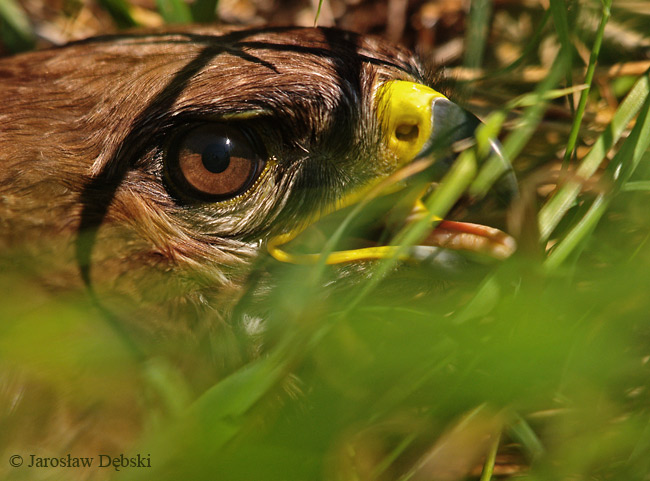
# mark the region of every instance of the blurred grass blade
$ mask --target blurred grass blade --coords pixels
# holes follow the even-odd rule
[[[187,476],[199,465],[214,457],[230,441],[249,425],[250,419],[246,417],[250,410],[282,380],[287,372],[287,367],[297,351],[285,343],[276,347],[273,353],[242,368],[215,385],[199,398],[185,413],[182,417],[172,423],[161,432],[154,433],[144,447],[157,462],[144,476],[136,470],[126,472],[118,479],[125,480],[154,479],[161,480],[176,479],[175,474],[180,472]]]
[[[639,436],[638,441],[631,454],[630,454],[628,462],[637,462],[643,465],[644,472],[650,472],[650,457],[646,456],[649,451],[650,453],[650,418],[648,418],[645,426]]]
[[[648,96],[639,112],[634,126],[628,137],[623,144],[606,169],[607,178],[614,182],[614,191],[617,192],[627,183],[643,158],[647,158],[650,141],[650,96]]]
[[[129,28],[138,26],[138,23],[132,14],[131,8],[129,4],[126,0],[98,0],[99,5],[105,9],[119,28]]]
[[[519,413],[513,413],[514,418],[512,422],[507,425],[509,435],[514,440],[519,442],[525,450],[531,460],[535,460],[541,458],[545,452],[545,448],[539,438],[526,420]]]
[[[553,22],[562,48],[571,53],[573,48],[570,38],[569,27],[567,15],[567,8],[564,0],[550,0],[550,10],[553,17]]]
[[[392,452],[387,455],[372,471],[373,479],[377,479],[388,470],[388,469],[406,449],[416,438],[416,434],[413,433],[407,436],[394,448]]]
[[[316,27],[318,23],[318,20],[320,16],[323,2],[325,0],[319,0],[318,4],[317,9],[314,20],[314,27]]]
[[[506,115],[504,111],[496,111],[491,114],[485,119],[483,123],[478,126],[474,133],[477,144],[477,149],[479,158],[486,158],[489,154],[492,147],[491,143],[493,139],[497,139],[501,131],[503,124],[506,119]]]
[[[552,68],[543,82],[539,84],[534,93],[527,96],[531,106],[527,108],[518,123],[519,124],[505,140],[503,144],[504,157],[510,162],[518,156],[534,133],[541,119],[546,107],[547,102],[545,99],[548,94],[560,80],[565,71],[570,67],[569,56],[561,50],[558,54]],[[499,177],[509,168],[499,156],[493,155],[487,160],[471,186],[469,191],[471,196],[479,198],[484,196]]]
[[[516,130],[507,137],[503,145],[505,154],[507,158],[512,159],[516,158],[532,136],[538,124],[545,109],[546,105],[545,97],[548,91],[552,90],[566,70],[570,68],[570,58],[563,48],[558,54],[552,67],[545,79],[535,90],[534,95],[537,95],[538,101],[526,110],[523,115]]]
[[[393,268],[402,256],[407,254],[412,245],[416,244],[436,223],[435,219],[442,219],[463,194],[476,176],[477,166],[476,154],[471,148],[461,153],[454,163],[450,170],[441,181],[439,186],[425,202],[425,206],[430,214],[429,218],[424,218],[407,226],[397,233],[389,244],[399,246],[393,257],[382,261],[375,270],[372,277],[365,283],[354,300],[349,305],[345,312],[349,312],[370,292],[375,288],[389,270]]]
[[[495,440],[500,437],[503,425],[503,414],[493,412],[487,405],[483,404],[472,410],[451,426],[440,436],[436,442],[415,465],[408,478],[414,481],[443,480],[448,481],[466,479],[474,467],[493,449]]]
[[[204,23],[208,23],[213,22],[217,20],[217,14],[218,0],[196,0],[191,7],[191,12],[192,20],[196,22]]]
[[[469,3],[470,7],[465,38],[465,50],[463,63],[464,67],[472,71],[476,71],[482,66],[486,42],[490,27],[489,23],[492,13],[492,0],[476,0]],[[468,98],[472,96],[474,84],[470,82],[461,85],[457,94],[459,98]]]
[[[425,200],[425,205],[431,216],[429,219],[422,219],[408,226],[396,235],[391,243],[402,247],[405,254],[409,247],[420,241],[423,236],[431,229],[432,219],[436,218],[440,219],[444,217],[463,194],[475,177],[477,169],[476,151],[469,149],[461,153],[438,187],[430,197]]]
[[[594,201],[587,212],[578,222],[574,227],[562,240],[554,249],[544,263],[544,267],[549,271],[557,269],[581,243],[585,239],[589,236],[606,210],[609,203],[604,195],[599,195]]]
[[[145,361],[143,368],[143,376],[154,391],[159,394],[165,405],[166,410],[174,417],[180,416],[191,403],[192,396],[189,388],[180,372],[166,360],[162,358],[155,358]]]
[[[461,324],[473,319],[479,318],[493,311],[499,300],[502,293],[498,282],[494,276],[490,276],[481,284],[476,293],[459,311],[454,317],[454,324]]]
[[[186,3],[182,0],[156,0],[157,9],[167,24],[175,24],[192,23],[192,13]]]
[[[321,251],[319,261],[311,272],[311,281],[314,286],[318,285],[322,277],[327,266],[326,262],[330,253],[334,252],[335,248],[338,244],[354,221],[362,214],[363,210],[371,200],[375,198],[397,183],[423,170],[430,165],[430,161],[420,160],[412,163],[394,173],[375,186],[370,191],[366,193],[363,199],[358,202],[329,238]]]
[[[555,28],[558,35],[559,42],[561,46],[561,52],[568,57],[569,64],[572,68],[573,64],[573,45],[570,38],[570,33],[567,15],[568,11],[565,0],[550,0],[550,8]],[[570,67],[565,70],[565,76],[566,84],[569,88],[573,84],[572,77],[572,71]],[[573,103],[569,99],[569,104],[572,111],[573,111]],[[579,6],[575,4],[575,8],[579,8]]]
[[[466,44],[464,62],[465,67],[471,69],[476,69],[481,68],[487,36],[489,32],[489,22],[492,11],[492,4],[491,0],[475,0],[470,3],[468,26],[466,30]]]
[[[585,85],[578,85],[570,87],[550,90],[542,93],[541,97],[538,93],[524,94],[516,98],[508,103],[506,109],[513,109],[521,107],[528,107],[535,106],[541,100],[545,101],[557,99],[576,92],[583,91],[588,87]]]
[[[650,92],[650,69],[640,78],[617,110],[612,121],[598,139],[575,172],[580,179],[589,179],[596,171],[613,145],[619,140],[629,123],[642,107]],[[540,236],[542,241],[546,241],[576,199],[581,189],[581,183],[576,181],[568,180],[540,210],[539,219]]]
[[[504,67],[492,72],[484,77],[482,79],[486,79],[506,74],[514,70],[518,67],[534,52],[539,48],[539,44],[543,33],[550,16],[550,10],[546,9],[543,16],[521,54],[518,58],[508,65]]]
[[[637,181],[633,182],[628,182],[623,186],[622,191],[626,192],[641,191],[650,191],[650,181]],[[646,154],[647,159],[645,160],[650,161],[650,154]]]
[[[501,437],[500,433],[494,437],[491,448],[486,458],[481,476],[479,481],[491,481],[493,473],[496,462],[496,458]]]
[[[605,27],[609,19],[612,0],[604,0],[602,16],[593,46],[591,52],[588,66],[585,78],[586,89],[582,91],[579,102],[567,143],[564,159],[565,166],[571,158],[575,149],[576,144],[579,131],[586,106],[595,71],[597,61],[604,34]]]
[[[34,35],[28,17],[19,5],[13,0],[2,0],[0,3],[0,35],[3,41],[12,52],[28,50],[34,47],[35,41]]]

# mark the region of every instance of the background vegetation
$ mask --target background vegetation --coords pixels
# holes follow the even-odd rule
[[[263,309],[268,312],[264,354],[192,400],[181,380],[156,360],[134,368],[116,338],[104,335],[101,319],[88,319],[83,302],[76,299],[34,300],[32,290],[3,275],[3,291],[13,295],[0,303],[0,354],[5,362],[21,364],[48,379],[54,376],[77,396],[113,396],[123,370],[137,369],[169,401],[167,414],[153,413],[144,447],[156,461],[155,471],[125,473],[126,479],[216,479],[230,479],[451,480],[482,475],[482,479],[512,475],[531,480],[650,479],[650,215],[650,117],[650,33],[650,10],[646,1],[454,1],[333,1],[322,3],[319,22],[382,35],[418,50],[425,60],[445,65],[458,98],[487,121],[486,132],[498,133],[521,181],[521,197],[509,211],[509,231],[518,236],[520,249],[511,259],[491,267],[450,272],[439,265],[410,265],[397,270],[391,259],[374,267],[369,280],[340,296],[322,290],[331,273],[324,267],[275,266],[278,283]],[[244,1],[201,1],[51,0],[0,0],[3,50],[8,53],[126,27],[221,19],[244,23],[314,23],[315,7],[298,2]],[[455,170],[443,185],[451,187],[430,201],[442,216],[464,190],[480,198],[500,171],[488,161],[478,172]],[[103,376],[102,389],[80,385],[79,366]],[[81,327],[90,332],[82,343],[57,344]],[[460,165],[472,165],[472,153],[459,159]],[[25,299],[32,299],[39,309],[24,309]]]

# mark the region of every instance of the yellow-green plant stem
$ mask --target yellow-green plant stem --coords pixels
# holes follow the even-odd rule
[[[569,56],[561,50],[558,54],[554,63],[546,78],[528,98],[536,99],[536,102],[531,102],[531,106],[527,108],[519,121],[517,127],[508,135],[503,144],[503,152],[506,159],[514,159],[523,149],[534,133],[539,123],[547,103],[547,94],[560,80],[565,71],[570,67]],[[486,162],[469,189],[470,195],[480,198],[485,195],[493,184],[505,171],[506,167],[499,156],[493,155]]]
[[[576,170],[576,176],[580,179],[587,180],[593,175],[601,164],[607,153],[621,137],[630,122],[639,111],[650,93],[650,71],[647,71],[637,82],[616,112],[611,122],[595,143]],[[540,210],[538,218],[541,240],[546,241],[569,209],[575,201],[582,187],[582,182],[574,180],[568,180]]]
[[[492,443],[484,464],[483,470],[479,481],[491,481],[494,470],[496,459],[501,436],[500,432],[495,438]]]
[[[605,27],[610,17],[610,11],[612,0],[604,0],[603,7],[603,11],[598,29],[591,52],[588,66],[585,78],[586,89],[582,91],[568,140],[564,158],[564,166],[566,167],[575,149],[577,139],[582,121],[594,75],[597,61],[599,55],[604,33]]]

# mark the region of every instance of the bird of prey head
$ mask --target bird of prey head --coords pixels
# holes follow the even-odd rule
[[[477,121],[438,92],[413,54],[375,39],[330,29],[263,28],[239,31],[200,30],[102,37],[0,60],[0,214],[2,250],[27,261],[54,289],[87,284],[119,315],[130,318],[130,328],[159,333],[200,330],[202,324],[224,322],[253,259],[269,254],[283,262],[312,262],[314,253],[294,253],[285,245],[314,223],[363,199],[381,182],[412,163],[442,138],[451,142],[471,136]],[[426,243],[505,257],[512,251],[512,240],[497,230],[451,223]],[[338,249],[328,261],[339,264],[384,256],[372,244]]]

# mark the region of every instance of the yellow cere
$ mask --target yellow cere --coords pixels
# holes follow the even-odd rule
[[[396,155],[399,167],[413,160],[422,149],[432,133],[432,105],[435,98],[447,98],[438,92],[426,86],[407,81],[396,80],[387,82],[380,86],[375,97],[377,114],[388,146]],[[298,264],[313,264],[321,261],[321,254],[296,254],[285,251],[282,247],[295,238],[321,216],[316,216],[290,232],[273,237],[267,242],[267,250],[277,261]],[[336,264],[354,261],[389,258],[397,255],[404,260],[409,256],[405,254],[399,254],[399,246],[377,246],[329,253],[323,261],[327,264]],[[372,184],[339,200],[331,209],[334,211],[353,204],[364,198]],[[420,200],[414,207],[413,214],[417,216],[430,215]],[[431,216],[431,222],[441,220],[437,217]],[[400,187],[394,186],[389,191]]]
[[[432,107],[434,98],[447,98],[443,95],[427,86],[408,81],[394,80],[381,85],[376,93],[377,111],[388,147],[395,153],[401,165],[413,160],[422,149],[432,133]]]

